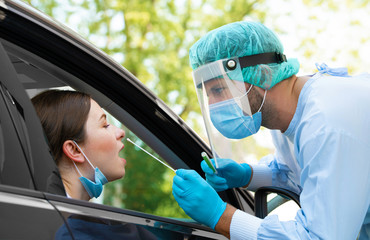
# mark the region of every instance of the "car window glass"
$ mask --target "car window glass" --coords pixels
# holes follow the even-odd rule
[[[282,196],[274,193],[270,193],[267,197],[267,209],[269,214],[267,215],[278,215],[280,221],[285,221],[294,220],[297,212],[300,208],[297,203]]]

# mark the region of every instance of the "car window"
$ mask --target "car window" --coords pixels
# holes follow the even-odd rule
[[[300,208],[298,204],[292,200],[286,198],[274,193],[270,193],[267,197],[267,207],[268,215],[278,215],[280,221],[285,221],[294,220],[297,212]]]
[[[127,127],[125,122],[120,122],[109,113],[112,109],[112,103],[106,104],[105,100],[95,99],[106,111],[108,117],[108,121],[125,130],[126,134],[124,141],[125,147],[121,154],[127,161],[125,178],[105,184],[103,193],[98,199],[92,200],[95,202],[119,208],[123,208],[160,216],[187,220],[189,218],[178,205],[172,194],[172,179],[175,173],[155,159],[159,159],[175,169],[179,166],[173,166],[173,162],[168,162],[148,146],[146,142],[135,134],[136,131],[140,132],[143,129],[132,123],[137,128],[132,131]],[[7,49],[9,50],[13,65],[24,88],[26,89],[29,99],[38,93],[48,89],[59,89],[86,90],[63,81],[64,79],[55,74],[51,71],[53,66],[49,63],[45,63],[43,59],[39,59],[23,49],[19,49],[15,46],[8,44]],[[52,175],[53,168],[48,168],[48,174],[43,174],[43,176],[35,176],[39,182],[43,181],[46,186],[48,181],[48,176]],[[39,158],[36,162],[40,165],[54,160],[48,158]],[[70,75],[68,76],[78,82],[80,80]],[[95,90],[91,90],[93,97],[97,94]],[[159,145],[153,140],[152,145]],[[127,141],[128,138],[137,145]],[[42,191],[47,191],[47,188],[43,188]],[[41,140],[46,141],[45,136]],[[110,106],[105,109],[105,105]],[[149,134],[144,134],[147,138]],[[27,62],[24,59],[28,57]]]

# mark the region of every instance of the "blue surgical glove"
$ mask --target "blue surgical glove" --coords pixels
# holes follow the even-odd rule
[[[198,222],[206,225],[214,229],[221,216],[224,212],[227,204],[221,199],[217,193],[196,171],[192,170],[179,169],[176,171],[176,175],[173,180],[173,194],[180,207],[184,210],[187,215]]]
[[[206,181],[217,191],[223,191],[230,188],[241,187],[246,186],[250,182],[251,178],[252,170],[249,164],[244,163],[240,164],[230,159],[217,159],[218,163],[218,167],[217,170],[218,174],[216,175],[203,159],[201,163],[201,168],[205,173],[206,177]],[[214,159],[211,160],[215,167]]]

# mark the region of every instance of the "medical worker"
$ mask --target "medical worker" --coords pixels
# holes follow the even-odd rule
[[[204,161],[200,164],[206,175],[206,180],[193,170],[178,169],[173,181],[173,194],[177,202],[189,216],[232,239],[325,239],[342,240],[369,239],[370,229],[370,74],[349,76],[345,68],[330,68],[324,64],[317,64],[318,72],[310,76],[296,76],[299,69],[298,60],[285,57],[282,44],[274,33],[262,24],[254,22],[236,22],[221,27],[210,32],[193,45],[190,51],[190,62],[193,69],[193,76],[206,125],[211,147],[217,140],[208,130],[211,126],[229,140],[242,139],[257,133],[261,126],[271,129],[276,151],[274,155],[264,157],[259,164],[251,165],[227,159],[218,158],[217,174],[212,171]],[[292,221],[280,221],[276,215],[270,215],[261,219],[237,209],[223,201],[216,192],[237,187],[245,187],[253,191],[263,186],[275,186],[288,189],[300,195],[301,207]]]

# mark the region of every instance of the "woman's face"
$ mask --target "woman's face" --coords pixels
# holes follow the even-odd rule
[[[91,106],[87,121],[85,125],[86,137],[81,147],[85,154],[90,160],[94,167],[98,167],[108,180],[111,181],[122,178],[125,174],[125,170],[126,160],[119,157],[119,153],[124,147],[122,140],[125,135],[125,131],[107,122],[106,115],[100,106],[93,100],[91,100]]]

